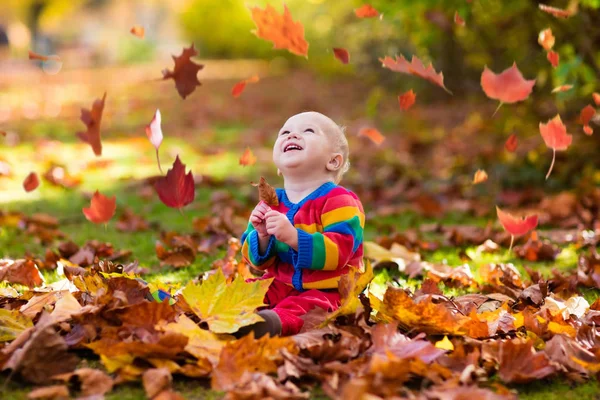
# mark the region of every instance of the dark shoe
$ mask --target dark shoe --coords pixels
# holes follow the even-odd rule
[[[255,338],[259,338],[269,333],[271,337],[280,335],[282,331],[281,321],[277,313],[272,310],[267,309],[257,312],[265,321],[261,321],[251,325],[240,328],[237,332],[233,333],[233,337],[240,338],[254,331]]]

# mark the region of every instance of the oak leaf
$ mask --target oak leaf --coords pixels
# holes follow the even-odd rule
[[[161,114],[159,109],[157,109],[153,118],[149,125],[146,126],[145,131],[147,136],[149,140],[155,148],[156,152],[156,157],[160,173],[163,173],[160,163],[159,154],[159,148],[163,140],[163,135],[161,127]]]
[[[145,29],[144,27],[139,25],[135,25],[130,29],[130,33],[140,38],[144,38],[145,34]]]
[[[116,209],[116,196],[112,196],[112,198],[103,195],[97,190],[94,194],[91,200],[90,207],[88,208],[83,208],[82,210],[85,216],[89,221],[97,224],[102,223],[106,223],[112,218],[115,213]]]
[[[100,128],[105,101],[107,93],[105,92],[102,99],[96,99],[93,104],[91,110],[89,110],[82,108],[80,119],[86,126],[87,130],[84,132],[78,132],[77,135],[81,140],[91,145],[93,151],[96,156],[100,156],[102,153],[102,145],[100,137]]]
[[[31,172],[25,179],[23,183],[24,190],[27,192],[30,192],[36,189],[39,185],[39,179],[36,173],[35,172]]]
[[[583,128],[585,135],[589,135],[593,134],[593,130],[589,124],[591,120],[595,115],[596,111],[593,106],[588,104],[588,105],[581,110],[579,118],[579,122],[584,126]]]
[[[274,7],[268,3],[264,10],[257,7],[250,8],[252,18],[257,29],[252,32],[258,37],[270,41],[274,44],[274,49],[285,49],[294,54],[307,57],[309,45],[304,36],[304,26],[299,22],[294,22],[287,6],[284,3],[284,10],[282,15],[278,14]]]
[[[198,54],[194,47],[194,43],[188,48],[184,48],[181,55],[177,57],[173,56],[172,57],[175,63],[173,71],[165,68],[162,72],[163,76],[162,80],[171,79],[175,81],[176,88],[181,97],[184,99],[194,91],[196,87],[201,85],[197,77],[197,72],[203,69],[204,65],[194,63],[190,58]]]
[[[458,11],[455,11],[454,17],[454,21],[455,23],[456,24],[463,27],[465,26],[465,20],[459,15]]]
[[[166,176],[162,177],[155,182],[154,186],[161,201],[168,207],[180,209],[194,200],[195,194],[195,189],[193,176],[191,171],[185,174],[185,165],[180,160],[178,155],[171,169],[168,170]]]
[[[239,164],[243,166],[251,166],[255,164],[257,159],[256,158],[249,147],[248,146],[242,155],[239,160]]]
[[[255,83],[259,81],[259,77],[255,74],[254,76],[236,83],[232,89],[231,93],[234,98],[236,98],[240,96],[248,83]]]
[[[371,18],[379,16],[379,12],[372,6],[369,4],[364,4],[364,5],[354,10],[355,14],[358,18]]]
[[[398,97],[399,105],[401,110],[407,110],[411,108],[414,104],[416,99],[416,95],[411,88],[410,90],[406,92],[399,96]]]
[[[500,101],[498,107],[494,113],[494,115],[503,104],[509,104],[522,101],[528,98],[531,93],[536,79],[530,80],[524,79],[515,62],[511,67],[506,69],[498,75],[494,73],[485,66],[481,78],[481,85],[483,90],[488,97]]]
[[[385,138],[377,129],[373,128],[362,128],[359,132],[359,136],[364,136],[368,138],[374,143],[379,146],[385,139]]]
[[[268,184],[265,178],[261,176],[258,186],[259,195],[259,199],[264,202],[271,207],[278,207],[279,203],[276,191],[270,184]]]
[[[444,78],[442,72],[437,73],[431,63],[426,67],[424,65],[422,61],[417,57],[413,55],[410,63],[405,59],[403,55],[397,56],[395,60],[388,56],[379,59],[382,63],[384,67],[396,72],[411,74],[427,80],[437,85],[450,94],[453,94],[444,85]]]
[[[515,152],[518,145],[518,140],[516,134],[511,134],[505,143],[505,149],[510,152]]]
[[[543,30],[539,32],[538,38],[538,42],[544,49],[544,50],[548,51],[552,49],[555,43],[555,38],[552,33],[552,31],[549,27],[548,29]]]
[[[344,64],[348,64],[349,62],[349,51],[343,48],[333,48],[334,55],[338,60]]]
[[[553,51],[549,51],[547,54],[547,58],[548,60],[551,64],[553,68],[556,68],[558,66],[560,57],[559,58],[559,54]]]
[[[550,120],[545,124],[539,122],[539,127],[540,133],[546,145],[553,150],[553,158],[546,177],[547,180],[553,168],[555,160],[556,151],[566,150],[572,142],[572,135],[568,134],[565,126],[562,122],[560,115],[557,114],[554,118]]]

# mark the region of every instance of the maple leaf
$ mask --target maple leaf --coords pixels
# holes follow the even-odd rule
[[[309,44],[304,37],[304,26],[299,22],[294,22],[286,5],[284,3],[284,10],[282,15],[278,14],[275,9],[268,3],[264,10],[257,7],[250,8],[252,18],[255,24],[257,29],[252,31],[257,37],[270,41],[274,44],[274,49],[286,49],[293,54],[307,57]]]
[[[254,312],[258,307],[263,306],[263,299],[272,279],[260,280],[247,284],[242,277],[238,276],[228,285],[221,269],[214,274],[200,284],[189,284],[183,289],[182,294],[185,300],[192,310],[202,321],[207,323],[211,331],[217,333],[231,333],[237,331],[240,327],[262,321],[261,317]]]
[[[505,149],[510,152],[515,152],[518,145],[518,140],[516,134],[511,134],[505,143]]]
[[[411,108],[414,104],[416,99],[416,95],[411,88],[410,90],[406,92],[399,96],[398,97],[399,105],[401,110],[407,110]]]
[[[553,51],[551,51],[547,53],[547,58],[553,67],[554,68],[556,68],[558,66],[559,62],[559,54]]]
[[[0,259],[0,281],[7,281],[10,283],[16,283],[28,286],[30,288],[42,285],[44,283],[44,279],[34,261],[30,259],[22,260],[4,260]]]
[[[488,177],[488,176],[485,170],[482,170],[480,169],[476,171],[473,180],[472,184],[478,184],[487,181]]]
[[[25,330],[33,326],[31,319],[16,310],[0,309],[0,342],[8,342],[13,340],[19,336]]]
[[[85,132],[78,132],[77,135],[81,140],[91,145],[93,151],[96,156],[100,156],[102,153],[102,146],[100,138],[100,126],[107,93],[105,92],[102,99],[96,99],[93,104],[91,111],[83,108],[81,110],[80,120],[86,125],[87,129]]]
[[[553,158],[546,177],[547,180],[553,168],[555,160],[556,151],[566,150],[572,142],[572,136],[566,132],[566,128],[558,114],[554,118],[550,120],[545,124],[539,122],[539,127],[540,133],[546,145],[553,150]]]
[[[359,8],[354,10],[355,14],[358,18],[371,18],[376,17],[380,14],[379,13],[374,7],[369,4],[365,4]]]
[[[498,75],[494,73],[485,66],[481,78],[481,85],[483,90],[488,97],[500,101],[498,107],[494,113],[494,115],[503,104],[509,104],[522,101],[528,98],[531,93],[536,80],[526,80],[519,70],[515,62],[512,67],[508,68]]]
[[[166,206],[173,208],[177,208],[181,211],[182,207],[190,203],[194,200],[195,194],[194,179],[191,171],[185,174],[185,166],[180,160],[178,155],[171,169],[168,170],[166,176],[157,180],[154,185],[160,199]]]
[[[524,234],[530,231],[536,227],[538,223],[538,215],[532,215],[522,218],[518,218],[508,213],[503,211],[497,206],[496,207],[497,215],[500,222],[505,230],[511,234],[511,241],[509,251],[512,249],[513,242],[514,240],[514,236],[519,236]]]
[[[454,18],[454,23],[462,27],[463,27],[467,24],[465,24],[465,20],[459,15],[458,11],[455,11]]]
[[[339,308],[328,316],[321,326],[326,326],[329,321],[334,321],[339,315],[354,314],[361,303],[358,297],[372,280],[374,276],[372,267],[370,262],[368,259],[365,264],[365,271],[361,274],[353,267],[348,274],[342,276],[339,282],[339,290],[341,298],[341,304]]]
[[[133,35],[143,39],[145,35],[145,28],[142,26],[138,25],[134,25],[130,30],[130,33],[133,34]]]
[[[379,146],[385,139],[385,138],[377,129],[373,128],[362,128],[359,132],[359,136],[364,136],[368,138],[374,143]]]
[[[554,88],[551,93],[555,93],[568,91],[572,89],[575,86],[571,85],[567,84],[568,85],[562,85]]]
[[[204,65],[194,63],[190,58],[198,54],[194,47],[194,43],[188,48],[184,48],[180,57],[172,56],[175,63],[173,71],[165,68],[162,72],[163,76],[162,80],[171,79],[175,81],[176,88],[180,96],[184,99],[194,91],[196,87],[201,85],[197,77],[197,72],[203,69]]]
[[[453,94],[444,85],[444,78],[442,72],[438,73],[436,72],[431,63],[426,67],[424,65],[422,61],[417,57],[413,55],[410,63],[405,59],[403,55],[397,56],[395,60],[388,56],[379,59],[382,63],[384,67],[396,72],[410,74],[414,75],[427,80],[437,85],[450,94]]]
[[[163,172],[160,166],[160,160],[158,156],[158,150],[163,140],[163,136],[162,129],[160,126],[161,121],[160,110],[156,109],[154,116],[148,125],[146,125],[146,135],[156,150],[156,161],[158,164],[158,169],[162,175]]]
[[[254,76],[236,83],[232,89],[231,93],[234,98],[236,98],[240,96],[248,83],[255,83],[259,81],[259,77],[255,74]]]
[[[555,43],[555,38],[552,33],[552,30],[550,28],[540,31],[540,32],[538,36],[538,43],[547,51],[552,49]]]
[[[589,123],[596,113],[596,111],[592,105],[588,105],[582,109],[580,113],[579,120],[580,123],[584,126],[583,130],[586,135],[591,135],[593,134],[593,130],[589,124]]]
[[[85,216],[89,221],[97,224],[101,223],[105,223],[109,221],[115,213],[116,209],[116,196],[112,196],[112,198],[103,195],[97,190],[94,194],[91,200],[90,207],[88,208],[83,208],[82,210]]]
[[[556,372],[556,368],[550,361],[544,352],[535,352],[533,345],[533,341],[529,340],[525,342],[517,339],[500,342],[499,355],[499,368],[498,372],[499,376],[504,382],[511,383],[524,383],[544,378]]]
[[[600,106],[600,93],[598,93],[594,92],[592,96],[594,101],[597,106]]]
[[[559,18],[568,18],[575,14],[576,10],[570,7],[566,10],[550,6],[543,4],[539,4],[538,6],[540,10]]]
[[[243,166],[251,166],[255,164],[257,159],[256,158],[249,147],[248,146],[242,155],[239,160],[239,164]]]
[[[417,338],[411,339],[398,331],[398,322],[392,322],[385,324],[378,324],[371,329],[372,346],[367,350],[367,354],[386,356],[389,352],[399,358],[407,361],[411,358],[417,358],[424,362],[429,364],[437,359],[445,353],[445,351],[436,347],[428,341]]]
[[[334,55],[338,60],[344,64],[348,64],[349,62],[349,51],[343,48],[333,48]]]
[[[35,172],[31,172],[25,179],[23,183],[23,187],[26,192],[30,192],[34,190],[38,187],[40,182],[39,181],[37,174]]]
[[[271,207],[277,207],[279,204],[278,198],[275,190],[272,186],[268,184],[265,178],[261,176],[258,186],[259,195],[259,199],[264,202]]]

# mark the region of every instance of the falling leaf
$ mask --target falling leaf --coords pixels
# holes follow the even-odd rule
[[[572,85],[568,85],[568,84],[566,85],[562,85],[557,87],[552,90],[552,94],[553,93],[563,92],[571,90],[574,86]]]
[[[553,51],[551,51],[547,53],[547,58],[553,67],[554,68],[556,68],[558,66],[559,62],[559,54]]]
[[[340,61],[344,64],[348,64],[349,62],[349,51],[343,48],[333,48],[334,56]]]
[[[161,114],[159,109],[157,109],[153,118],[149,125],[146,126],[145,130],[148,138],[156,150],[156,157],[160,173],[163,173],[160,163],[159,156],[159,148],[163,140],[163,135],[161,127]]]
[[[595,115],[596,111],[592,105],[588,105],[582,109],[580,113],[579,120],[580,123],[584,126],[583,129],[585,134],[587,135],[591,135],[593,134],[593,130],[589,124],[591,120]]]
[[[34,52],[33,53],[30,49],[29,54],[29,60],[49,61],[59,61],[60,63],[60,57],[56,55],[45,56]]]
[[[181,97],[184,99],[194,91],[196,87],[201,85],[197,77],[197,72],[203,69],[204,65],[194,63],[190,58],[198,54],[194,47],[194,43],[188,48],[184,48],[181,55],[177,57],[172,56],[175,63],[174,70],[164,69],[162,72],[164,80],[172,78],[175,82],[177,90]]]
[[[476,171],[473,180],[472,184],[478,184],[487,181],[488,177],[488,176],[485,170],[480,169]]]
[[[90,207],[88,208],[83,208],[82,210],[86,218],[90,221],[97,224],[101,223],[105,223],[109,221],[115,213],[116,209],[116,195],[111,198],[103,195],[97,190],[94,194],[91,200]]]
[[[505,143],[505,149],[509,152],[515,152],[518,145],[518,140],[516,134],[511,134]]]
[[[140,38],[144,38],[145,34],[145,29],[143,26],[137,25],[135,25],[131,28],[130,33]]]
[[[180,209],[194,200],[195,194],[195,189],[193,176],[191,171],[185,174],[185,166],[180,160],[178,155],[171,169],[168,170],[166,176],[162,177],[155,182],[154,186],[161,201],[168,207]]]
[[[444,79],[442,71],[438,74],[430,63],[426,68],[419,58],[413,55],[411,63],[406,60],[403,55],[397,56],[395,60],[388,56],[380,60],[385,68],[388,68],[393,71],[402,73],[411,74],[427,80],[439,86],[450,94],[452,94],[444,85]]]
[[[241,81],[235,84],[231,92],[232,96],[235,98],[239,97],[241,95],[245,88],[248,83],[255,83],[259,81],[259,76],[255,75],[250,78]]]
[[[550,28],[540,31],[538,38],[538,43],[547,51],[552,49],[555,43],[555,38],[552,33],[552,30]]]
[[[416,99],[416,95],[413,91],[412,89],[408,91],[399,96],[398,97],[399,105],[401,110],[407,110],[411,108],[414,104]]]
[[[37,175],[35,172],[31,172],[25,179],[23,183],[24,190],[27,192],[30,192],[36,189],[39,185],[39,180]]]
[[[239,164],[243,166],[251,166],[255,164],[257,159],[256,158],[249,147],[248,146],[242,155],[239,160]]]
[[[503,104],[509,104],[522,101],[528,98],[531,93],[536,80],[525,80],[518,68],[515,61],[511,67],[505,70],[501,74],[496,74],[490,70],[485,65],[481,78],[481,85],[483,90],[488,97],[500,101],[498,107],[494,113],[494,115]]]
[[[182,295],[186,302],[192,310],[202,321],[207,323],[210,330],[215,333],[231,333],[237,331],[240,327],[262,321],[261,317],[254,312],[258,307],[263,306],[263,299],[272,279],[260,280],[248,283],[238,275],[231,283],[227,284],[225,277],[220,269],[210,276],[200,284],[189,283],[182,291]]]
[[[454,18],[454,20],[455,24],[456,24],[463,27],[465,26],[465,21],[458,13],[458,11],[455,11]]]
[[[497,215],[500,222],[506,231],[511,234],[511,243],[509,249],[512,249],[512,245],[514,240],[514,236],[519,236],[524,234],[530,231],[536,227],[538,223],[538,215],[532,215],[522,218],[518,218],[508,213],[503,211],[497,206],[496,207]]]
[[[368,138],[376,144],[376,145],[380,145],[385,139],[385,138],[377,129],[373,128],[362,128],[359,132],[359,136],[364,136]]]
[[[566,150],[572,142],[572,136],[566,132],[566,128],[558,114],[554,118],[550,120],[545,124],[539,122],[539,130],[546,145],[553,150],[553,158],[547,174],[546,179],[549,177],[554,165],[556,151]]]
[[[543,4],[539,4],[538,7],[539,5],[540,10],[559,18],[567,18],[571,17],[574,13],[574,11],[561,9]]]
[[[365,4],[359,8],[354,10],[355,14],[358,18],[371,18],[376,17],[380,14],[379,13],[374,7],[369,4]]]
[[[91,111],[83,108],[81,110],[80,120],[86,125],[87,131],[77,133],[77,136],[83,141],[90,144],[96,156],[100,156],[102,153],[102,146],[100,138],[100,127],[104,105],[105,107],[106,91],[102,99],[96,99],[93,104]]]
[[[600,93],[598,93],[594,92],[592,96],[594,101],[597,106],[600,106]]]
[[[304,26],[299,22],[294,22],[286,5],[284,3],[284,10],[283,15],[279,15],[274,7],[268,4],[264,10],[257,7],[250,8],[251,12],[251,16],[257,28],[256,30],[252,31],[257,37],[270,41],[274,44],[274,49],[286,49],[294,54],[307,57],[309,44],[304,37]]]

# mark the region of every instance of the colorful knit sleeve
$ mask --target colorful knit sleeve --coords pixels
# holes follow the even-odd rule
[[[324,205],[321,217],[323,232],[308,233],[298,228],[298,251],[293,254],[294,267],[317,270],[333,270],[344,267],[352,257],[362,242],[365,217],[361,203],[355,195],[349,194],[338,195],[327,200]]]
[[[243,234],[241,238],[242,248],[242,255],[244,259],[255,267],[263,270],[269,267],[275,262],[276,254],[276,245],[274,236],[270,235],[268,246],[264,254],[260,254],[260,248],[259,244],[258,233],[254,228],[251,222],[249,221],[247,229]]]

